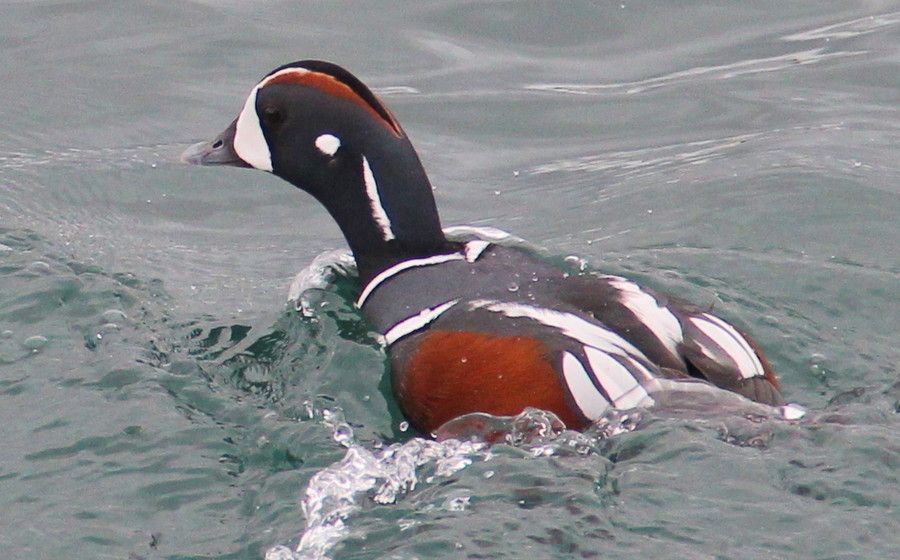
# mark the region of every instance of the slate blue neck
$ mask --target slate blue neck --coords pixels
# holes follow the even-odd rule
[[[372,143],[357,157],[348,158],[335,177],[335,187],[328,196],[317,196],[338,224],[355,258],[363,285],[383,270],[403,260],[447,253],[458,249],[459,245],[448,241],[443,232],[430,183],[418,157],[406,138],[399,141],[384,143]],[[370,200],[367,196],[362,163],[364,154],[377,184],[381,202],[390,220],[393,239],[385,240],[384,232],[374,217]]]

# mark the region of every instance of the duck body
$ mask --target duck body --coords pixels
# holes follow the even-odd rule
[[[357,261],[361,283],[357,304],[373,328],[383,336],[389,356],[394,395],[413,427],[430,434],[450,420],[472,413],[512,416],[529,407],[552,411],[571,428],[584,429],[608,410],[651,406],[684,389],[728,390],[765,405],[782,404],[775,376],[755,342],[729,323],[689,303],[649,290],[621,277],[560,268],[523,249],[483,241],[453,242],[443,236],[429,181],[408,138],[390,113],[360,81],[338,66],[320,61],[299,61],[274,70],[253,89],[237,119],[216,140],[191,147],[182,158],[191,163],[252,167],[275,173],[318,199],[337,221]]]
[[[429,432],[458,416],[477,411],[512,416],[529,407],[551,410],[570,427],[583,428],[612,408],[626,409],[654,405],[654,394],[671,389],[673,383],[713,383],[764,404],[781,405],[776,381],[767,363],[743,334],[722,320],[691,305],[659,295],[621,277],[561,269],[522,249],[471,240],[454,253],[403,261],[366,284],[357,302],[370,323],[383,335],[389,350],[393,388],[406,416],[419,428]]]

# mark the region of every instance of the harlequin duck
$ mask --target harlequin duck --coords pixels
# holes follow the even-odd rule
[[[554,412],[569,428],[584,429],[608,410],[651,406],[669,393],[687,390],[728,390],[763,404],[780,405],[782,401],[774,374],[758,346],[737,328],[709,312],[675,298],[642,287],[622,277],[563,270],[522,249],[482,241],[456,242],[447,239],[442,229],[428,177],[406,133],[388,109],[361,81],[339,66],[324,61],[304,60],[282,66],[269,73],[252,89],[238,117],[212,142],[197,144],[186,151],[182,160],[203,165],[233,165],[271,172],[315,197],[338,223],[355,257],[362,286],[356,303],[368,321],[382,335],[389,355],[393,389],[402,410],[414,427],[428,434],[450,420],[471,413],[515,416],[528,406]]]

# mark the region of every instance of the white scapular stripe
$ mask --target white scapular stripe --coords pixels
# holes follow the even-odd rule
[[[491,311],[498,312],[510,317],[527,317],[546,325],[560,330],[563,334],[572,338],[585,345],[594,347],[603,351],[631,358],[647,359],[643,353],[620,336],[609,330],[572,314],[517,303],[499,302],[491,300],[473,300],[468,304],[474,308],[485,308]],[[641,369],[649,376],[653,376],[642,364],[635,362],[636,367]]]
[[[691,322],[707,336],[724,350],[735,363],[741,375],[744,379],[764,375],[764,369],[758,357],[741,334],[729,324],[715,316],[705,313],[700,316],[690,318]],[[701,347],[706,353],[710,353],[701,343]]]
[[[328,156],[333,156],[341,146],[341,140],[332,134],[323,134],[316,138],[315,143],[316,148],[322,153]]]
[[[442,314],[455,305],[460,300],[454,299],[433,308],[426,308],[420,312],[397,323],[383,335],[387,345],[392,344],[401,338],[423,328],[436,319]]]
[[[370,201],[370,205],[375,221],[382,233],[384,240],[387,241],[396,238],[391,228],[391,222],[382,204],[375,179],[368,161],[364,155],[362,159],[365,186],[367,195]]]
[[[473,240],[465,244],[464,251],[465,260],[470,263],[475,262],[481,255],[487,247],[491,245],[491,242],[480,240]]]
[[[256,108],[257,92],[265,82],[264,80],[251,91],[237,120],[233,146],[236,154],[244,161],[255,168],[269,172],[273,170],[270,151],[266,140],[262,131]]]
[[[372,292],[382,283],[389,278],[405,270],[413,268],[433,265],[455,260],[464,260],[464,256],[459,253],[451,253],[426,258],[406,260],[386,269],[374,277],[364,288],[361,292],[356,302],[357,307],[361,307]]]
[[[611,277],[610,285],[619,290],[619,301],[631,311],[661,342],[675,357],[681,359],[678,350],[678,346],[683,340],[683,331],[677,318],[666,308],[659,305],[655,298],[648,293],[640,289],[638,285],[625,279],[617,277]]]
[[[562,371],[569,391],[583,415],[591,421],[598,419],[607,408],[609,404],[590,379],[589,375],[578,358],[570,353],[564,352],[562,362]]]
[[[629,409],[641,405],[653,404],[651,398],[649,403],[644,400],[650,397],[645,389],[625,366],[613,358],[607,353],[587,345],[584,350],[594,376],[604,388],[609,396],[613,401],[615,407],[621,409]]]
[[[448,236],[454,237],[459,236],[474,236],[484,240],[488,240],[496,242],[513,240],[522,241],[521,239],[515,237],[511,234],[500,229],[488,226],[477,226],[460,225],[456,226],[447,226],[443,231]]]

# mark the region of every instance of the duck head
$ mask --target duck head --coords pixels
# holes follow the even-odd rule
[[[229,165],[271,172],[315,197],[336,220],[356,258],[363,282],[399,260],[430,255],[453,250],[442,232],[429,180],[409,139],[389,110],[360,80],[339,66],[322,61],[304,60],[281,66],[268,74],[252,88],[239,114],[225,130],[211,141],[193,145],[181,156],[185,162],[202,165]]]

